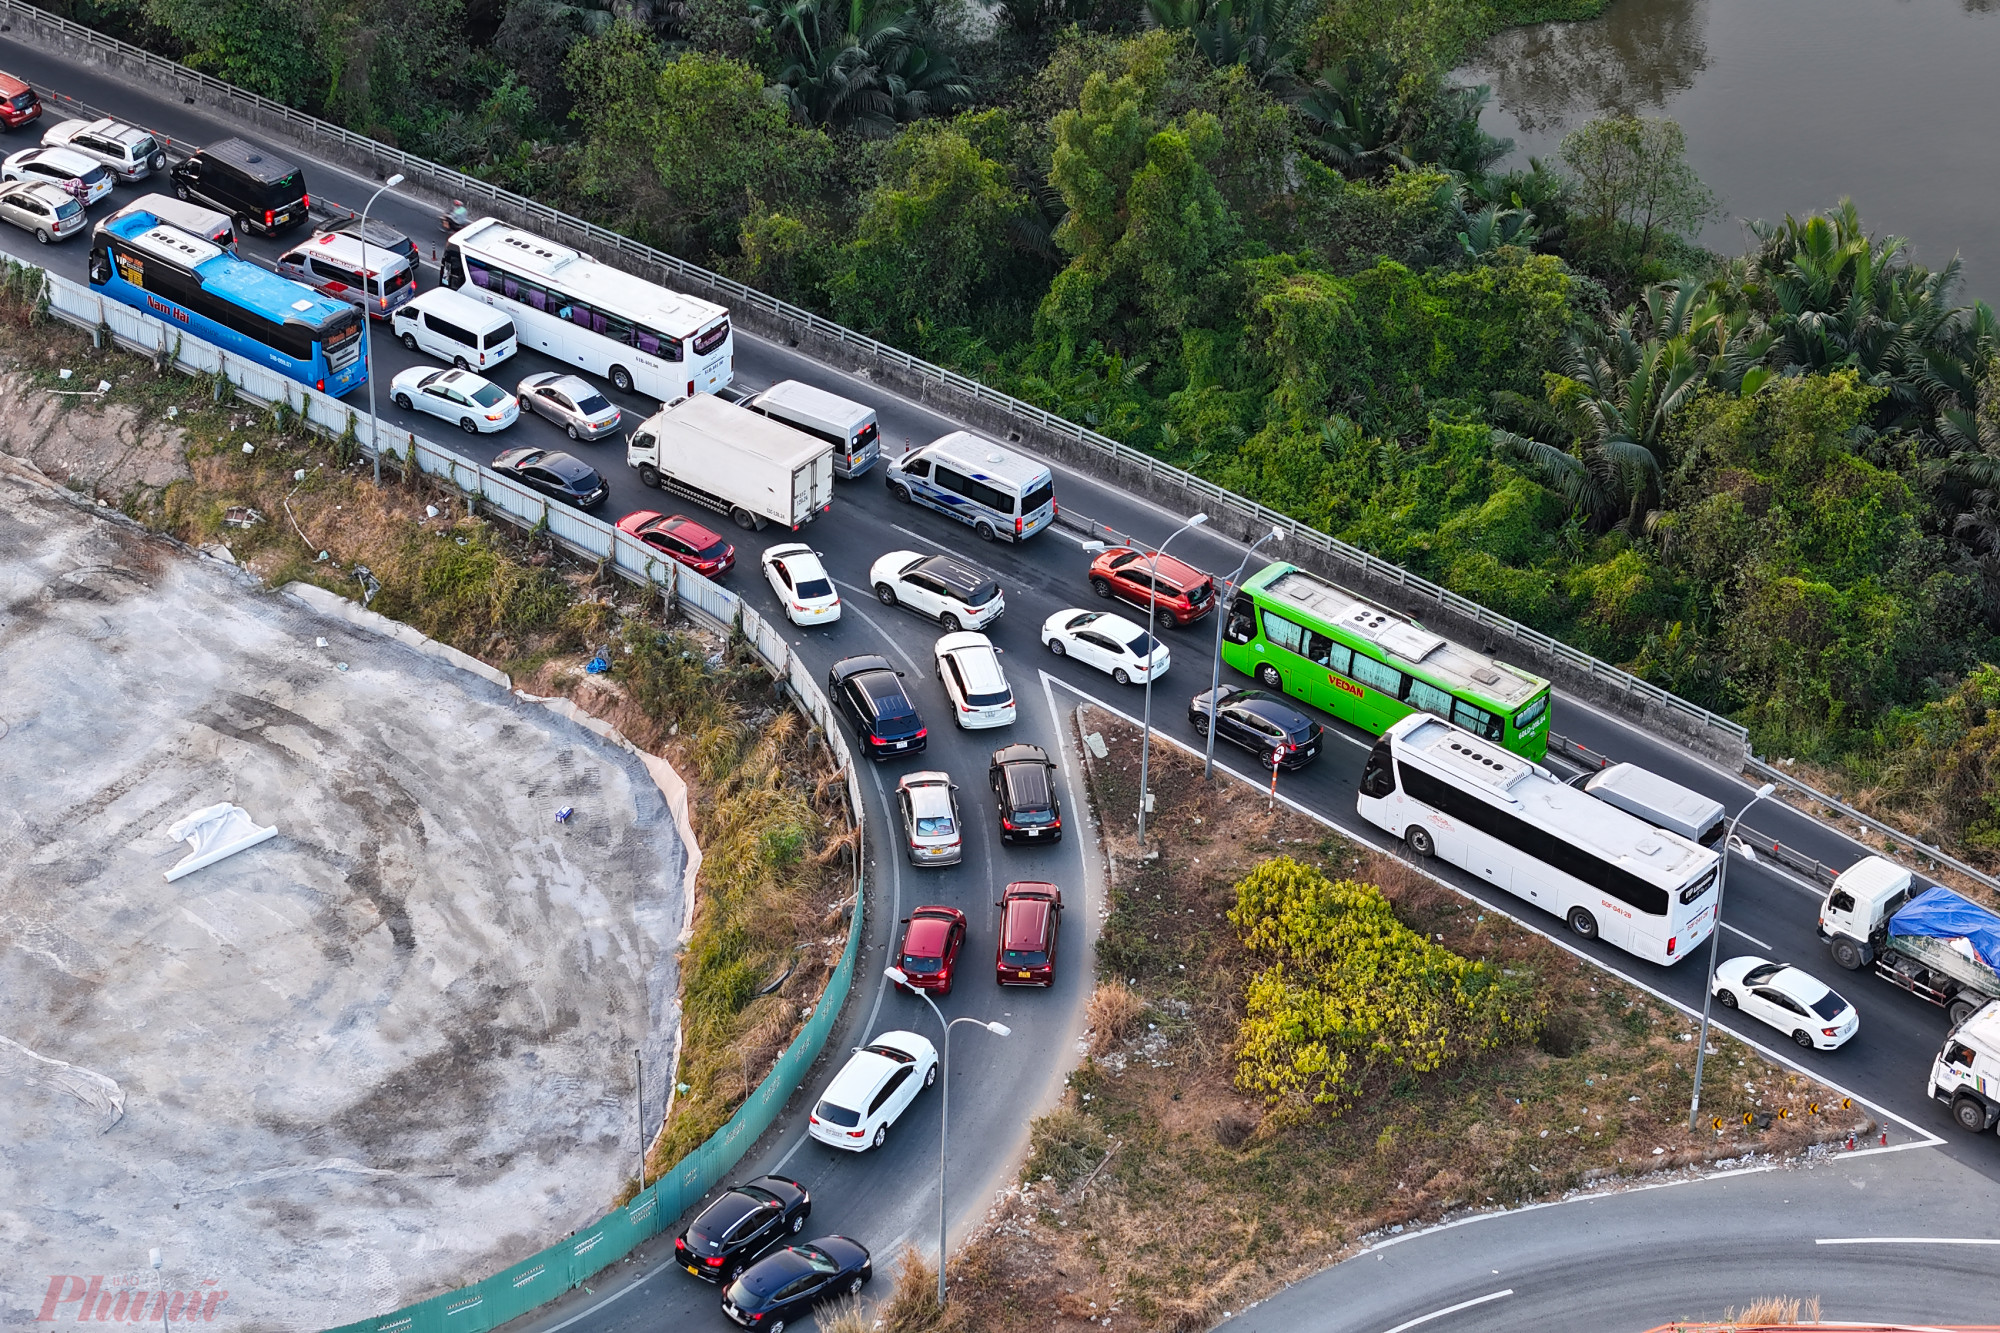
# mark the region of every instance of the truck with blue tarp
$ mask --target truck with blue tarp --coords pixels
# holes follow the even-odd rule
[[[1870,855],[1840,874],[1825,894],[1817,927],[1837,964],[1852,971],[1872,966],[1877,976],[1947,1010],[1953,1027],[1959,1026],[1988,1002],[2000,998],[2000,916],[1951,890],[1919,883],[1908,869],[1880,857]]]

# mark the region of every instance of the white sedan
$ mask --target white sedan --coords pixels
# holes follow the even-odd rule
[[[1726,1008],[1737,1009],[1789,1035],[1794,1042],[1807,1049],[1833,1050],[1851,1039],[1858,1030],[1858,1013],[1842,996],[1808,974],[1791,966],[1748,955],[1725,960],[1716,970],[1714,997]]]
[[[1041,637],[1050,651],[1058,656],[1071,656],[1112,676],[1120,684],[1142,683],[1165,674],[1170,664],[1169,650],[1142,627],[1113,613],[1071,608],[1049,617],[1043,625]]]
[[[762,555],[762,565],[767,580],[795,626],[813,626],[833,623],[841,618],[840,598],[817,553],[803,543],[783,543],[767,549]]]
[[[953,704],[955,720],[961,729],[977,729],[1011,725],[1016,719],[1016,700],[999,661],[1000,651],[986,635],[970,630],[941,636],[934,646],[937,674]]]
[[[937,1050],[928,1039],[911,1031],[884,1032],[867,1045],[858,1048],[825,1091],[809,1117],[809,1135],[823,1143],[854,1153],[883,1145],[889,1128],[922,1090],[934,1084],[938,1071]]]
[[[419,410],[451,422],[472,434],[497,432],[513,424],[519,418],[519,400],[495,384],[466,370],[416,366],[402,371],[391,381],[392,399],[402,410]]]

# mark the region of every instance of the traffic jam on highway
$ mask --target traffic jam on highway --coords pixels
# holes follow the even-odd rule
[[[0,218],[51,246],[90,232],[90,282],[99,292],[343,397],[369,383],[374,326],[423,361],[394,372],[385,399],[479,437],[536,427],[536,442],[494,455],[494,470],[580,511],[607,507],[615,488],[589,447],[623,440],[625,474],[670,499],[611,520],[660,556],[715,580],[743,582],[725,526],[786,534],[757,553],[757,576],[798,631],[825,631],[844,622],[840,579],[805,536],[829,524],[837,485],[877,476],[894,502],[950,518],[981,543],[1023,543],[1059,524],[1054,471],[1019,449],[961,429],[889,456],[875,408],[795,380],[737,393],[730,313],[493,218],[447,217],[439,283],[426,289],[420,247],[395,227],[345,219],[316,230],[303,171],[276,152],[233,138],[169,164],[159,135],[105,118],[64,120],[0,163]],[[1857,1006],[1806,968],[1760,954],[1718,955],[1728,853],[1751,856],[1721,802],[1630,763],[1560,775],[1550,765],[1550,684],[1281,560],[1220,577],[1154,546],[1089,541],[1066,568],[1075,601],[1034,623],[1032,651],[1076,662],[1121,687],[1152,688],[1175,664],[1162,632],[1188,631],[1202,688],[1181,695],[1193,745],[1227,742],[1273,774],[1318,763],[1336,725],[1366,736],[1355,813],[1425,863],[1449,865],[1563,922],[1573,934],[1666,967],[1702,953],[1709,998],[1813,1052],[1840,1049],[1861,1031]],[[832,662],[826,693],[871,760],[902,763],[889,813],[912,871],[966,865],[969,809],[1006,848],[1063,840],[1062,766],[1046,747],[1005,736],[1022,715],[1009,662],[1028,636],[1003,634],[1009,594],[972,542],[925,541],[938,550],[882,549],[860,589],[889,614],[927,621],[934,684],[897,666],[894,643]],[[1949,1024],[1926,1090],[1969,1132],[2000,1125],[2000,916],[1872,854],[1829,877],[1815,923],[1831,962],[1945,1009]],[[873,1275],[868,1249],[843,1235],[801,1240],[813,1200],[799,1180],[772,1173],[729,1188],[674,1243],[677,1264],[720,1289],[721,1311],[745,1327],[779,1330],[824,1297],[855,1292]],[[992,964],[995,987],[1053,988],[1063,966],[1064,885],[994,875],[995,933],[982,941],[962,907],[921,901],[902,919],[889,979],[904,995],[945,998]],[[891,1027],[853,1051],[812,1103],[806,1135],[825,1149],[858,1154],[881,1148],[902,1116],[939,1078],[939,1051],[924,1035]],[[994,737],[983,778],[929,765],[930,716]],[[506,382],[507,362],[527,350],[565,367]],[[287,239],[268,266],[241,254],[251,235]],[[41,115],[31,88],[7,102],[17,130]],[[663,405],[635,421],[613,399],[637,397]],[[1219,684],[1222,663],[1255,684]]]

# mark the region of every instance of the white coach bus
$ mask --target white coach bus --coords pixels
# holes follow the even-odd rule
[[[698,393],[712,393],[729,385],[733,375],[733,338],[727,308],[663,288],[594,260],[588,255],[489,217],[473,222],[450,237],[441,270],[443,284],[505,312],[515,322],[521,344],[609,380],[620,392],[637,392],[669,405]]]
[[[1678,834],[1654,827],[1489,741],[1428,714],[1416,713],[1389,727],[1371,752],[1361,780],[1357,810],[1363,818],[1402,839],[1418,857],[1438,857],[1562,918],[1580,937],[1599,938],[1655,963],[1670,964],[1688,955],[1714,930],[1719,854]]]

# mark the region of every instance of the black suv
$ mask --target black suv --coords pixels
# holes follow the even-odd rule
[[[856,729],[869,756],[879,761],[896,755],[922,752],[927,746],[927,729],[903,688],[902,674],[880,655],[861,655],[837,661],[829,671],[828,694]]]
[[[731,1187],[704,1210],[675,1241],[676,1261],[689,1273],[710,1282],[725,1283],[782,1239],[799,1233],[812,1208],[809,1192],[797,1180],[776,1175],[768,1175]]]
[[[1053,777],[1056,766],[1045,749],[1028,743],[1017,743],[993,752],[988,776],[994,793],[1003,842],[1052,842],[1061,840],[1061,815]]]
[[[269,236],[307,222],[310,200],[302,170],[274,153],[235,137],[203,147],[171,170],[176,195],[183,201],[197,201],[229,214],[239,232],[250,231]]]
[[[494,458],[490,466],[497,472],[556,499],[587,510],[603,502],[608,497],[608,485],[593,467],[569,454],[530,447],[506,450]]]
[[[1192,697],[1188,717],[1197,734],[1207,735],[1213,713],[1216,736],[1257,754],[1265,766],[1270,766],[1274,753],[1279,767],[1290,771],[1304,766],[1318,755],[1322,742],[1322,727],[1280,697],[1263,690],[1225,686],[1216,691],[1220,706],[1212,705],[1209,690]]]

